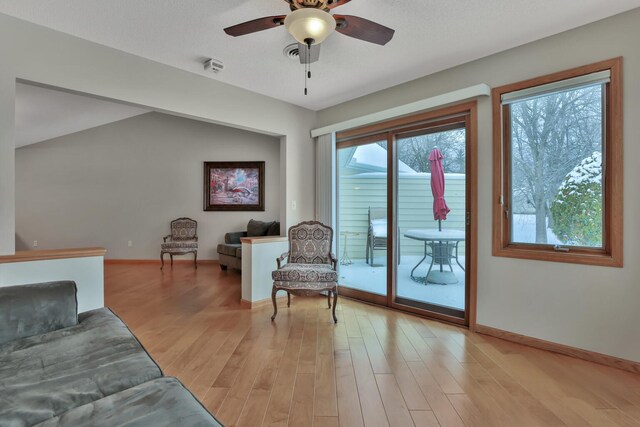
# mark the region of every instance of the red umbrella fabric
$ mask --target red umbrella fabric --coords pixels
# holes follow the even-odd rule
[[[436,220],[446,220],[447,215],[450,211],[444,198],[445,186],[444,170],[442,164],[442,160],[444,157],[438,148],[434,148],[431,152],[429,156],[431,171],[431,187],[434,200],[433,206],[434,218]]]

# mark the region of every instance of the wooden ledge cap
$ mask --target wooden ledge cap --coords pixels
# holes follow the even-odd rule
[[[106,252],[105,248],[97,247],[91,248],[81,248],[63,249],[45,250],[23,251],[19,251],[12,255],[0,256],[0,264],[5,263],[12,263],[33,261],[76,258],[104,256]]]
[[[273,243],[274,242],[287,242],[289,238],[280,236],[260,236],[256,237],[243,237],[240,239],[242,243],[251,244]]]

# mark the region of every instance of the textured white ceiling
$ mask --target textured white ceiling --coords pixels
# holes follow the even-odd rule
[[[77,132],[149,112],[147,110],[60,91],[19,83],[16,87],[15,108],[15,137],[16,147],[24,146]]]
[[[334,10],[335,13],[361,16],[395,29],[394,39],[385,46],[374,45],[334,33],[323,43],[320,60],[312,65],[313,76],[307,97],[303,95],[304,74],[302,65],[282,56],[282,49],[293,40],[283,27],[235,38],[226,35],[222,28],[263,16],[286,14],[289,9],[284,0],[26,0],[0,0],[0,12],[20,18],[121,50],[315,110],[326,107],[591,22],[640,6],[639,0],[355,0]],[[209,56],[224,61],[225,69],[220,75],[204,72],[201,61]]]

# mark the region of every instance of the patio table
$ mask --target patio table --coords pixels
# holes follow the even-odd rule
[[[458,256],[458,246],[460,242],[465,240],[466,236],[464,231],[448,229],[439,230],[437,229],[410,229],[405,232],[404,236],[411,239],[424,242],[424,256],[414,267],[411,272],[411,279],[417,282],[428,283],[453,284],[459,282],[455,276],[451,262],[451,258],[454,258],[456,262],[464,272],[464,268],[459,261]],[[431,258],[431,262],[426,277],[418,277],[414,276],[414,272],[424,261],[428,255],[427,248],[432,247]],[[439,271],[432,272],[434,263],[440,266]],[[447,263],[451,271],[443,271],[443,264]]]

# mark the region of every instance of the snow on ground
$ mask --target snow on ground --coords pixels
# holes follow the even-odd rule
[[[430,283],[418,283],[411,279],[411,270],[423,257],[415,255],[401,257],[401,263],[398,267],[397,290],[398,296],[415,300],[464,310],[465,302],[465,272],[453,260],[453,272],[458,280],[456,284],[443,285]],[[353,265],[339,265],[339,285],[382,295],[386,295],[386,266],[381,263],[384,257],[377,253],[375,264],[372,266],[366,263],[364,259],[353,259]],[[413,274],[418,277],[425,277],[430,264],[430,258],[428,257]],[[464,265],[464,257],[460,255],[460,263]],[[435,264],[434,270],[439,267]],[[449,271],[448,265],[445,270]]]
[[[512,233],[512,239],[514,242],[525,243],[535,243],[536,235],[536,224],[535,215],[529,214],[513,214]],[[547,228],[547,244],[563,244],[554,234],[550,228]]]

